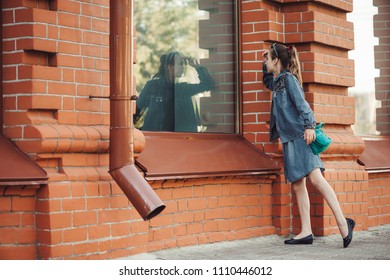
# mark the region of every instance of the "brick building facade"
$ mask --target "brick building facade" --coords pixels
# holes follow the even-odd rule
[[[0,180],[0,259],[111,259],[154,250],[275,234],[286,235],[299,229],[298,210],[289,184],[284,183],[283,173],[230,174],[214,176],[209,175],[183,178],[164,178],[148,179],[149,184],[167,206],[161,214],[147,222],[143,220],[108,173],[110,109],[108,96],[110,91],[109,32],[109,1],[35,0],[2,1],[2,61],[3,65],[1,135],[17,145],[19,154],[26,154],[43,178],[20,181]],[[269,48],[271,42],[294,43],[300,53],[306,98],[314,110],[317,121],[327,123],[326,130],[333,140],[333,144],[322,157],[326,170],[324,175],[335,189],[345,215],[356,219],[358,230],[390,223],[390,172],[386,162],[370,169],[369,155],[359,160],[365,149],[365,141],[353,133],[351,126],[355,120],[354,99],[348,95],[348,88],[354,85],[354,63],[348,57],[348,51],[354,48],[354,27],[345,17],[353,8],[353,0],[290,0],[256,1],[238,1],[239,19],[239,47],[237,53],[240,59],[241,135],[257,149],[282,165],[281,145],[268,142],[269,109],[271,96],[262,84],[261,62],[263,49]],[[372,0],[378,8],[375,24],[380,44],[376,50],[377,67],[381,69],[381,76],[377,80],[377,99],[382,101],[378,130],[389,136],[388,92],[389,80],[388,56],[389,45],[385,38],[389,31],[388,0]],[[336,222],[329,208],[321,195],[309,186],[312,208],[312,223],[315,236],[338,233]],[[213,9],[222,1],[206,1],[205,8],[213,2]]]

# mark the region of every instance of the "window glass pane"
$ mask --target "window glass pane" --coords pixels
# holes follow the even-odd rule
[[[375,67],[375,46],[378,45],[378,40],[374,35],[374,22],[373,24],[374,15],[377,14],[377,8],[373,6],[372,1],[354,1],[354,9],[352,13],[348,15],[348,20],[354,23],[355,49],[349,52],[349,58],[353,59],[355,63],[355,86],[348,89],[349,93],[355,97],[356,115],[355,125],[352,127],[356,134],[362,135],[367,134],[373,135],[378,134],[376,130],[376,108],[380,107],[380,102],[376,100],[375,87],[375,78],[379,76],[379,71]]]
[[[206,0],[136,0],[135,15],[136,36],[137,40],[135,73],[136,73],[138,99],[135,120],[136,127],[146,131],[210,132],[234,133],[236,120],[236,73],[235,50],[236,45],[235,34],[235,1],[231,0],[212,1]]]

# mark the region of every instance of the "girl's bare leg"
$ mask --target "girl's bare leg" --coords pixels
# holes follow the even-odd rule
[[[346,237],[348,234],[348,226],[345,218],[343,214],[339,203],[336,195],[334,191],[325,178],[323,177],[319,168],[317,168],[311,172],[308,176],[311,182],[320,192],[324,197],[331,209],[334,214],[342,237]]]
[[[303,178],[291,184],[296,195],[298,207],[300,215],[301,223],[301,231],[298,235],[293,238],[295,239],[299,239],[307,236],[311,234],[312,234],[310,216],[310,202],[306,186],[306,178]]]

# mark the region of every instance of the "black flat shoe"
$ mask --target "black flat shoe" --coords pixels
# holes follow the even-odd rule
[[[351,243],[353,235],[353,230],[355,226],[355,221],[349,218],[346,218],[347,223],[348,227],[348,235],[344,238],[343,239],[343,244],[344,248],[347,248],[350,243]]]
[[[288,240],[285,240],[284,243],[289,245],[302,244],[312,244],[314,238],[312,234],[311,234],[307,236],[299,239],[296,239],[292,238]]]

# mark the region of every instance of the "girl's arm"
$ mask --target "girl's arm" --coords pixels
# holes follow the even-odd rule
[[[191,96],[202,92],[211,90],[215,87],[215,83],[206,67],[199,65],[195,65],[197,66],[193,66],[196,70],[198,74],[198,77],[200,82],[198,84],[180,83],[175,85],[176,87],[176,91],[180,92],[180,94],[190,95]]]

